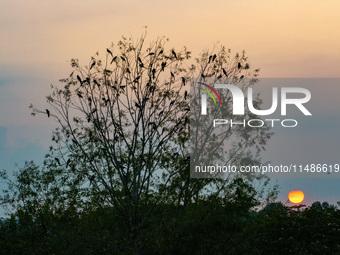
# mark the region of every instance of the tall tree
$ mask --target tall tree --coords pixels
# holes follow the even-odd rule
[[[203,197],[212,196],[229,196],[237,185],[230,180],[220,180],[212,179],[200,180],[190,179],[189,166],[190,162],[189,149],[189,126],[190,122],[189,83],[191,79],[198,78],[202,79],[211,78],[230,81],[237,78],[237,83],[244,87],[250,86],[254,80],[247,83],[244,78],[255,78],[259,70],[250,71],[250,66],[244,52],[233,56],[230,50],[220,47],[211,52],[204,52],[190,65],[191,52],[184,48],[180,50],[166,48],[166,39],[160,38],[146,46],[145,34],[136,42],[131,38],[125,38],[106,50],[103,61],[98,54],[92,58],[87,66],[82,66],[77,59],[71,59],[72,73],[66,78],[59,81],[64,84],[62,88],[52,85],[53,93],[47,97],[48,109],[41,110],[31,105],[33,115],[42,114],[57,121],[59,127],[54,131],[52,140],[56,143],[47,155],[42,170],[30,163],[19,173],[16,197],[17,204],[27,205],[27,201],[35,201],[31,209],[43,204],[49,207],[51,211],[72,209],[79,212],[89,207],[93,208],[114,207],[120,216],[127,232],[132,250],[137,254],[141,253],[150,236],[143,234],[144,226],[163,223],[169,216],[176,221],[189,204],[194,204]],[[230,154],[230,160],[238,162],[251,158],[246,151],[253,148],[260,149],[270,137],[269,130],[265,129],[253,137],[248,133],[240,130],[234,134],[243,141],[241,153]],[[156,218],[152,216],[154,211],[161,209]],[[6,202],[14,201],[8,196]],[[249,143],[249,138],[255,138]],[[213,135],[207,132],[206,136]]]

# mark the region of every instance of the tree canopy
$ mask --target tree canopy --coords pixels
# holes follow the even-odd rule
[[[244,89],[255,84],[259,69],[252,70],[245,52],[234,54],[223,46],[218,46],[211,51],[204,51],[192,61],[190,51],[186,48],[179,50],[167,47],[167,39],[160,38],[146,45],[146,33],[136,41],[131,38],[125,38],[106,50],[102,59],[99,53],[90,58],[88,65],[81,65],[77,59],[71,59],[72,74],[60,81],[62,86],[51,86],[52,92],[47,98],[48,108],[40,109],[31,105],[32,114],[55,120],[59,126],[53,131],[52,139],[53,143],[42,166],[37,166],[32,162],[28,162],[17,173],[13,181],[4,171],[1,176],[9,185],[1,197],[1,204],[10,211],[10,218],[2,221],[1,226],[2,247],[6,254],[186,254],[224,253],[228,249],[228,254],[263,253],[273,248],[261,246],[260,240],[270,233],[270,224],[287,224],[280,219],[302,221],[311,213],[330,213],[330,218],[338,216],[338,211],[334,208],[315,211],[314,207],[298,212],[284,206],[256,211],[260,206],[272,201],[276,194],[276,187],[268,189],[268,179],[256,176],[236,179],[190,179],[190,123],[193,119],[190,115],[189,83],[193,79],[233,82]],[[259,154],[272,134],[265,128],[260,132],[237,130],[233,133],[242,143],[232,144],[229,159],[239,164],[261,161]],[[271,242],[281,242],[279,233]],[[232,141],[231,136],[225,136],[224,141]],[[336,249],[327,241],[327,248]],[[199,141],[200,146],[205,146],[204,139]],[[255,150],[255,156],[249,153]],[[212,132],[204,135],[210,137]]]

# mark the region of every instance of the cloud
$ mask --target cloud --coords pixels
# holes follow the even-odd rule
[[[42,162],[44,154],[47,152],[44,147],[37,143],[29,142],[23,139],[17,138],[14,144],[9,143],[8,135],[9,131],[9,127],[0,126],[0,170],[4,169],[11,173],[16,170],[18,170],[16,166],[21,167],[23,166],[25,161],[30,161],[32,160],[39,164]]]
[[[7,84],[7,80],[3,79],[0,79],[0,86],[2,86]]]

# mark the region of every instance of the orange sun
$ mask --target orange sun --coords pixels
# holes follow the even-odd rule
[[[295,204],[300,203],[304,200],[304,193],[301,191],[291,191],[288,196],[289,200],[293,203]]]

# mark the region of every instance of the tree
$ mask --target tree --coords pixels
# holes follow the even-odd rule
[[[69,220],[97,209],[114,208],[115,219],[121,221],[124,238],[122,242],[130,247],[125,253],[141,254],[154,236],[153,226],[164,224],[169,218],[175,222],[170,226],[176,228],[188,209],[192,210],[203,199],[234,198],[233,192],[243,185],[251,186],[254,176],[242,182],[218,179],[195,180],[190,178],[189,167],[190,163],[189,144],[190,107],[188,93],[190,80],[198,77],[202,79],[213,78],[231,82],[236,79],[234,83],[245,88],[253,84],[254,80],[239,79],[256,77],[259,70],[251,71],[245,53],[233,55],[222,46],[210,52],[205,51],[190,65],[191,52],[184,48],[180,51],[166,48],[166,39],[160,38],[145,47],[146,33],[136,42],[131,38],[123,38],[117,45],[106,49],[104,60],[100,59],[99,52],[92,58],[87,66],[82,66],[76,58],[71,60],[72,73],[66,78],[59,81],[64,84],[62,88],[52,85],[53,93],[47,97],[49,107],[43,111],[31,105],[32,115],[43,114],[57,121],[58,126],[51,137],[55,144],[47,155],[43,167],[38,167],[31,163],[27,163],[17,176],[17,183],[11,183],[15,193],[4,198],[2,203],[12,203],[16,209],[34,216],[35,222],[54,224],[46,218],[46,214],[53,218],[56,213]],[[230,154],[230,160],[237,162],[259,160],[258,156],[253,159],[248,152],[253,148],[260,150],[270,136],[269,130],[265,129],[254,137],[248,132],[238,130],[234,135],[243,142],[242,149],[233,144],[233,149],[238,148],[238,153]],[[266,183],[254,193],[247,208],[255,206],[262,193]],[[59,236],[63,236],[56,226],[52,230]],[[213,133],[206,133],[208,138]],[[70,242],[65,240],[65,246]]]
[[[333,206],[322,207],[320,203],[316,202],[308,207],[304,205],[292,206],[286,206],[280,203],[271,203],[261,210],[253,215],[249,220],[249,229],[245,232],[246,236],[243,238],[248,238],[248,242],[249,248],[254,250],[259,254],[338,254],[340,251],[340,241],[339,243],[340,225],[339,216],[340,210]]]

